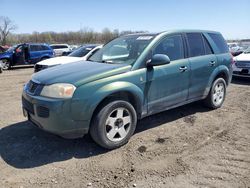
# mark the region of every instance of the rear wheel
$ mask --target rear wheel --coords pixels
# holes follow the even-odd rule
[[[127,143],[129,139],[133,134],[135,130],[137,121],[137,117],[136,112],[133,106],[127,101],[117,100],[110,103],[106,105],[97,113],[92,122],[90,129],[90,134],[94,141],[103,147],[108,149],[112,149],[117,148]]]
[[[1,64],[3,64],[3,68],[1,69],[6,70],[7,70],[11,69],[11,65],[9,60],[7,59],[3,59],[0,61],[4,62]]]
[[[224,79],[222,78],[217,78],[213,83],[213,84],[207,97],[204,101],[205,105],[210,108],[215,109],[221,107],[225,99],[226,91],[226,83]]]

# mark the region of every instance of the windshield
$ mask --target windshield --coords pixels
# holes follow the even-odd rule
[[[249,47],[243,52],[246,54],[250,53],[250,47]]]
[[[13,52],[17,46],[16,44],[15,46],[13,46],[6,51],[10,52]]]
[[[67,56],[76,57],[83,57],[89,53],[93,48],[84,46],[85,47],[80,47],[72,52],[73,53],[71,53]]]
[[[133,64],[141,54],[143,51],[153,39],[155,35],[132,35],[130,36],[126,36],[118,38],[113,40],[107,44],[101,49],[94,54],[89,58],[89,61],[94,61],[98,62],[124,64]]]

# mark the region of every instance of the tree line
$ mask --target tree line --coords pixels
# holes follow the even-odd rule
[[[37,32],[22,34],[18,34],[12,33],[17,29],[17,25],[9,18],[4,16],[0,16],[0,45],[12,45],[20,43],[50,43],[48,44],[56,43],[79,44],[91,43],[100,44],[105,43],[113,39],[122,35],[133,33],[141,33],[146,31],[123,31],[119,32],[119,30],[115,29],[113,31],[105,27],[101,32],[97,32],[92,29],[86,27],[78,31],[58,32],[49,31],[47,32]]]
[[[10,34],[7,38],[6,43],[10,45],[21,43],[29,42],[30,43],[50,43],[48,44],[57,43],[78,44],[93,43],[98,44],[102,44],[107,42],[119,36],[132,33],[137,33],[146,32],[144,31],[123,31],[119,32],[119,30],[115,30],[111,31],[110,29],[106,28],[101,31],[103,32],[97,32],[91,29],[86,28],[84,29],[80,29],[79,31],[57,32],[50,31],[46,32],[34,32],[30,34]]]

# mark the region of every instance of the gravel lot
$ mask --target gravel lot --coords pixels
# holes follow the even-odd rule
[[[127,145],[112,151],[104,150],[94,143],[88,135],[80,139],[66,140],[59,137],[42,131],[32,125],[22,116],[21,103],[22,85],[29,80],[33,71],[33,68],[19,68],[0,74],[0,155],[0,187],[80,187],[183,187],[250,187],[250,80],[236,80],[229,86],[226,101],[221,109],[210,111],[199,103],[195,103],[148,117],[140,121],[135,134]]]

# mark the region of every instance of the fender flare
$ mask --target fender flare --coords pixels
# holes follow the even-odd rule
[[[83,101],[84,105],[80,105],[83,107],[80,112],[75,118],[80,119],[78,118],[83,118],[83,120],[89,120],[93,117],[94,113],[98,106],[103,101],[109,96],[116,93],[121,92],[127,92],[132,95],[135,100],[137,109],[137,113],[139,113],[139,116],[142,111],[143,104],[144,100],[144,95],[142,90],[137,86],[128,82],[122,81],[117,81],[105,85],[96,90],[95,92],[91,94],[91,96],[87,98],[84,102]],[[77,99],[79,103],[81,99]]]

